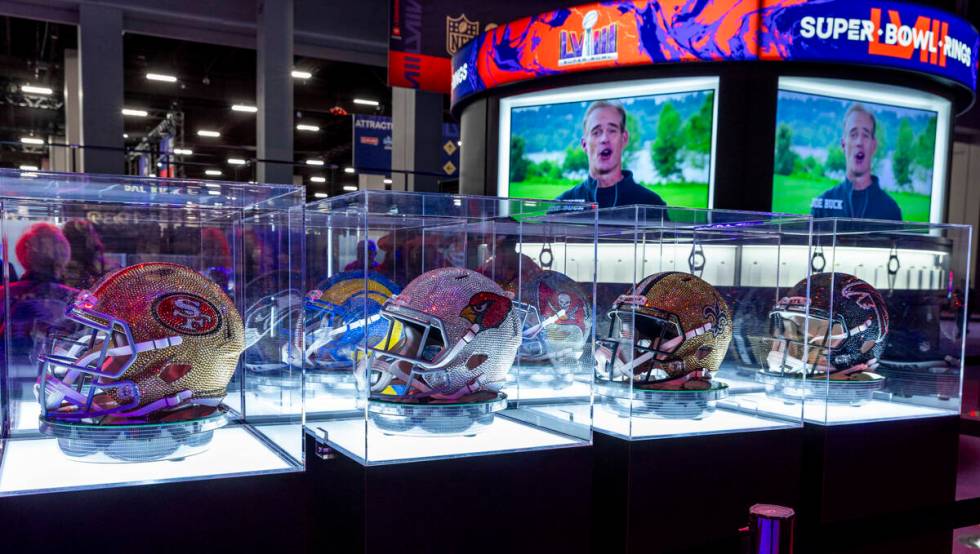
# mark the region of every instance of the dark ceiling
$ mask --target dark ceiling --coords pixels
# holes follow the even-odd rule
[[[256,105],[256,54],[254,50],[184,41],[127,33],[124,37],[125,107],[147,110],[149,117],[125,117],[126,148],[137,148],[143,138],[169,113],[183,115],[183,140],[176,144],[193,150],[193,156],[186,157],[176,174],[191,177],[204,177],[206,169],[221,169],[224,179],[254,180],[256,149],[256,114],[231,111],[232,104]],[[0,84],[4,93],[0,101],[0,167],[15,167],[25,164],[41,166],[47,150],[43,147],[27,152],[18,139],[31,133],[43,137],[65,137],[65,115],[63,97],[64,51],[78,44],[75,26],[0,16]],[[302,176],[323,175],[329,182],[318,186],[331,192],[355,177],[343,174],[342,168],[351,164],[352,113],[390,114],[390,92],[383,67],[297,57],[293,67],[313,73],[310,79],[293,79],[295,122],[316,125],[320,132],[294,131],[295,173]],[[48,86],[56,91],[49,97],[26,96],[19,89],[25,83]],[[151,81],[146,78],[148,71],[178,76],[177,83]],[[200,127],[221,131],[221,138],[207,139],[195,135]],[[378,108],[353,104],[354,97],[377,100],[382,104]],[[326,168],[308,167],[302,162],[311,157],[325,160]],[[244,167],[227,165],[229,156],[250,160]]]

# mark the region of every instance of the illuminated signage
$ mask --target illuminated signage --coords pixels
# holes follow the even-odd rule
[[[450,74],[453,105],[473,94],[507,84],[571,72],[653,64],[728,61],[810,61],[864,65],[909,70],[944,78],[976,91],[979,39],[977,32],[967,21],[930,7],[894,2],[854,2],[850,0],[761,0],[757,2],[688,2],[666,9],[662,0],[634,0],[597,3],[551,11],[496,27],[462,46],[454,56]]]

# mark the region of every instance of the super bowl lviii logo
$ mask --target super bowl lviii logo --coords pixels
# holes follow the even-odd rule
[[[596,10],[591,10],[585,14],[582,20],[583,34],[579,35],[574,31],[560,30],[559,66],[564,66],[603,61],[616,60],[618,56],[617,43],[617,27],[615,22],[603,27],[595,28],[599,15]]]

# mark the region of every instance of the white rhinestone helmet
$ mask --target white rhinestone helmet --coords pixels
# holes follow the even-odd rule
[[[358,375],[361,381],[369,377],[371,394],[403,399],[459,400],[480,391],[498,391],[504,383],[521,343],[522,313],[506,292],[496,283],[474,271],[456,267],[436,269],[422,274],[407,285],[404,290],[387,301],[380,314],[390,322],[389,333],[393,333],[400,327],[401,337],[390,336],[380,344],[386,347],[368,349],[372,355],[364,358],[358,366]]]

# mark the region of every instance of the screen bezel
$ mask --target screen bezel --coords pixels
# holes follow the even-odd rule
[[[783,91],[827,97],[850,102],[858,101],[895,107],[929,111],[937,113],[936,138],[934,156],[934,166],[930,199],[930,214],[928,223],[941,223],[945,215],[946,184],[948,173],[949,130],[951,113],[951,103],[948,99],[916,89],[859,81],[802,77],[783,77],[779,78],[777,89],[777,117],[773,132],[774,141],[779,124],[778,115],[778,94]],[[775,179],[773,178],[772,190],[773,202],[775,202]]]
[[[719,95],[719,77],[715,76],[627,81],[583,85],[517,95],[500,99],[499,110],[497,196],[509,198],[509,188],[511,113],[514,108],[538,106],[549,104],[578,102],[600,100],[615,100],[636,97],[706,91],[711,90],[714,95],[712,111],[711,142],[709,158],[707,209],[714,208],[716,153]]]

